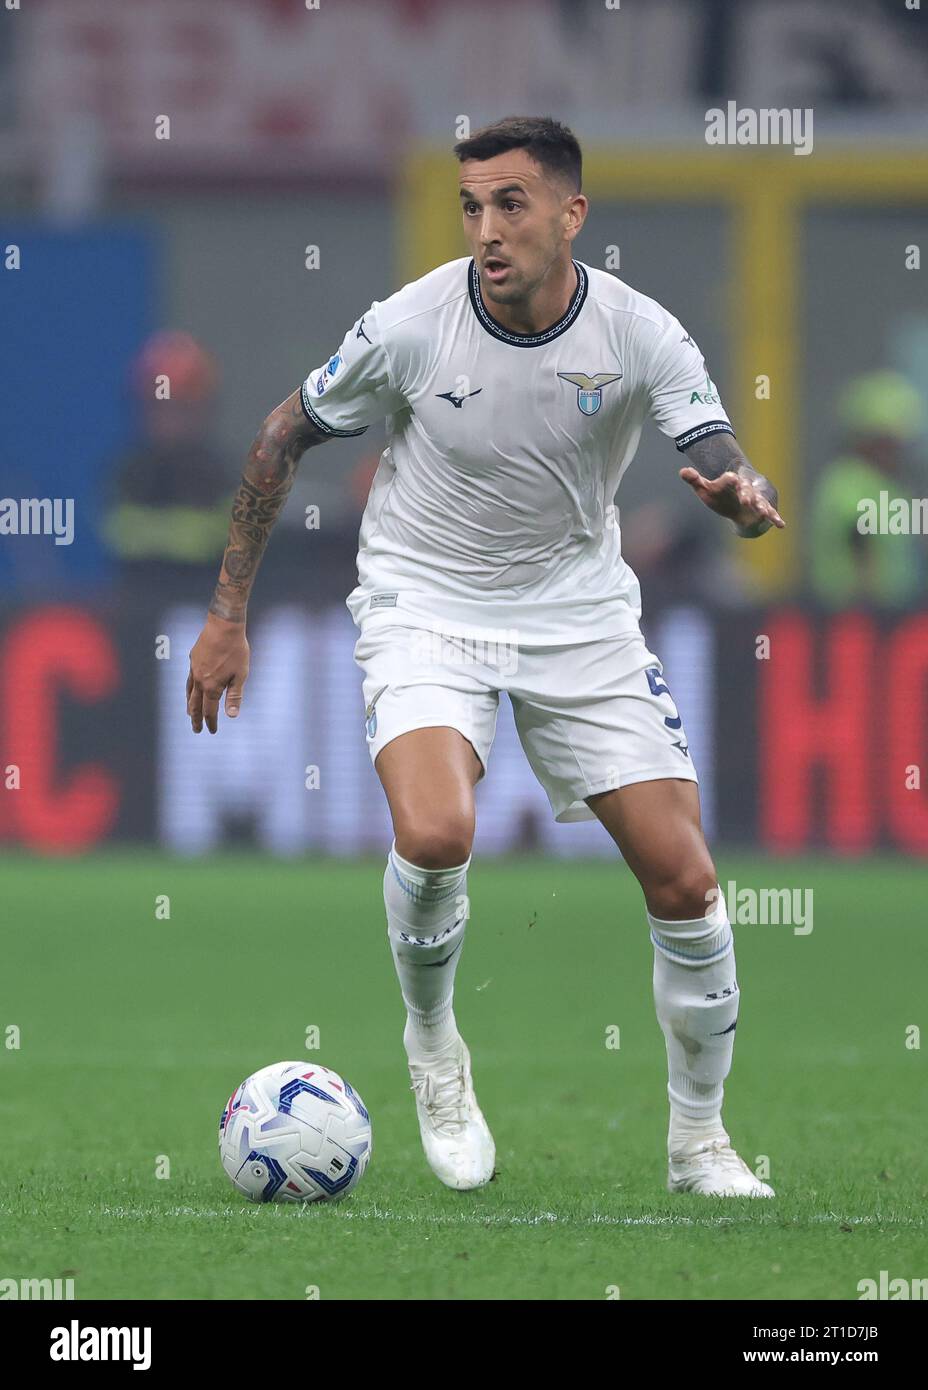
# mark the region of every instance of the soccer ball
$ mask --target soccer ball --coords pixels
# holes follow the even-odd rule
[[[340,1200],[356,1187],[368,1164],[372,1150],[372,1133],[369,1114],[353,1087],[336,1072],[314,1063],[292,1061],[275,1063],[254,1073],[233,1092],[220,1118],[219,1139],[221,1163],[236,1189],[253,1202]]]

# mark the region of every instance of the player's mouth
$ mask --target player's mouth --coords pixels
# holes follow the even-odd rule
[[[509,264],[499,258],[491,257],[485,260],[483,264],[484,272],[486,276],[492,283],[496,283],[505,278],[511,268]]]

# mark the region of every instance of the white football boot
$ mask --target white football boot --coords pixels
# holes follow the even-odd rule
[[[709,1141],[693,1141],[669,1156],[668,1190],[672,1192],[688,1192],[725,1197],[737,1196],[772,1197],[776,1194],[771,1187],[756,1177],[734,1150],[726,1134]]]
[[[472,1079],[470,1053],[459,1035],[449,1048],[428,1061],[409,1061],[409,1070],[415,1095],[421,1137],[428,1164],[444,1184],[456,1190],[468,1190],[485,1185],[493,1176],[495,1160],[495,1144],[475,1096]]]

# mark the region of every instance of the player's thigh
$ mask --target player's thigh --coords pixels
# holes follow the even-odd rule
[[[436,634],[389,625],[364,631],[355,648],[355,658],[364,673],[365,724],[369,752],[388,799],[399,854],[422,867],[443,867],[463,863],[470,853],[475,823],[473,788],[484,772],[495,733],[499,697],[489,673],[471,663],[462,663],[444,640],[431,641]]]
[[[589,799],[595,795],[632,784],[666,778],[696,780],[682,719],[662,678],[662,666],[637,631],[618,637],[556,648],[520,653],[519,670],[509,687],[519,736],[533,771],[544,786],[558,820],[592,819]]]
[[[589,797],[587,803],[610,834],[641,885],[651,914],[666,920],[695,920],[712,905],[718,881],[716,870],[702,831],[697,784],[690,780],[667,778],[634,783]]]
[[[597,816],[615,840],[641,884],[653,916],[687,921],[705,913],[707,893],[716,887],[715,871],[701,830],[697,784],[683,722],[663,677],[662,665],[638,632],[619,638],[607,639],[529,656],[519,669],[520,688],[515,694],[516,721],[524,749],[560,820]]]
[[[392,739],[377,755],[375,765],[389,803],[398,854],[421,867],[450,867],[465,862],[470,855],[475,826],[474,788],[484,769],[470,741],[454,727],[434,726],[411,730]]]

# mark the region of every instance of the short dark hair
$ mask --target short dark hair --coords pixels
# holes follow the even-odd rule
[[[566,126],[550,117],[509,116],[484,127],[468,138],[454,145],[453,151],[460,162],[467,160],[486,160],[510,150],[524,148],[535,161],[549,173],[567,181],[575,192],[580,193],[582,174],[582,156],[580,146],[572,131]]]

